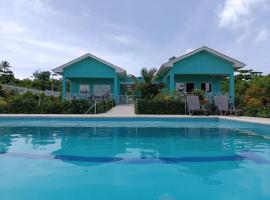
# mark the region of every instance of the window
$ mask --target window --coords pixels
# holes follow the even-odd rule
[[[82,94],[89,94],[90,92],[89,85],[85,84],[80,84],[79,89],[79,93]]]
[[[186,83],[186,91],[187,93],[191,93],[194,89],[194,83]]]
[[[176,91],[180,93],[180,94],[185,92],[185,83],[181,83],[180,82],[176,83],[176,88],[175,86]]]
[[[211,83],[201,83],[201,90],[205,91],[206,92],[211,92],[212,87],[211,89]]]
[[[98,85],[94,85],[93,89],[93,93],[96,95],[100,96],[106,94],[106,93],[110,93],[111,91],[111,87],[110,85],[106,85],[100,84]]]

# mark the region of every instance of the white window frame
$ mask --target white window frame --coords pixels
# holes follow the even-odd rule
[[[210,82],[201,82],[200,87],[200,89],[202,89],[201,86],[202,83],[205,83],[205,92],[211,92],[212,90],[212,83]],[[209,85],[211,85],[211,91],[208,90],[210,89]],[[207,86],[208,84],[208,88],[207,90]]]
[[[112,89],[110,84],[94,84],[93,87],[93,94],[100,96],[106,94],[108,92],[110,92],[111,94]],[[97,87],[100,87],[101,86],[103,87],[103,91],[97,91]]]
[[[181,94],[186,93],[186,83],[184,82],[176,82],[175,86],[175,90],[179,93]]]
[[[79,94],[83,94],[83,95],[91,93],[90,92],[90,88],[89,84],[80,84],[79,87]]]

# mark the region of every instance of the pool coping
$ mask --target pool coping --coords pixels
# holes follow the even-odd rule
[[[232,121],[244,122],[261,124],[270,125],[270,118],[246,117],[248,116],[222,116],[214,115],[208,116],[200,115],[196,116],[184,115],[131,115],[133,116],[127,115],[116,115],[118,116],[112,115],[105,115],[99,114],[95,115],[75,114],[0,114],[0,118],[15,118],[13,117],[20,118],[34,118],[32,117],[39,118],[90,118],[102,118],[132,118],[202,118],[217,119],[234,120]]]

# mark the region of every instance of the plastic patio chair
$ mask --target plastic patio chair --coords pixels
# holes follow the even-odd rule
[[[235,109],[234,105],[230,106],[229,101],[227,97],[228,96],[222,95],[218,95],[220,96],[214,96],[214,99],[215,105],[219,111],[221,116],[224,112],[224,115],[227,115],[228,111],[230,114],[236,113],[234,114],[237,115],[242,111],[238,109]]]
[[[202,109],[200,104],[199,97],[200,96],[194,96],[188,95],[187,97],[186,95],[187,106],[187,110],[188,108],[189,115],[193,115],[195,111],[196,112],[202,112],[206,115],[207,114],[207,110],[203,108]]]

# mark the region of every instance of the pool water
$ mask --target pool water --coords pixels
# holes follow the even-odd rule
[[[52,199],[80,199],[103,200],[113,199],[118,200],[164,200],[193,199],[270,199],[270,126],[251,124],[214,119],[136,119],[39,119],[35,118],[29,119],[9,118],[0,120],[0,200],[35,199],[43,200]]]

